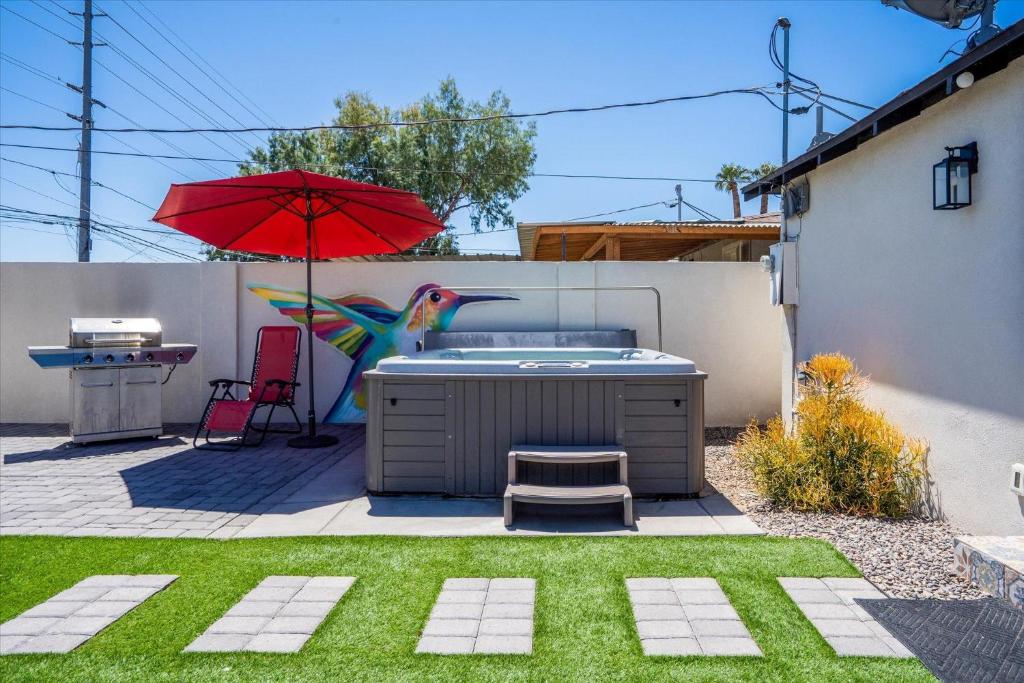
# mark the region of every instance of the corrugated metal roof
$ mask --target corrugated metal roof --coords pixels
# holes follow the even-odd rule
[[[622,222],[605,221],[571,222],[558,221],[548,222],[526,222],[516,224],[520,246],[520,252],[525,258],[534,253],[534,244],[538,229],[543,228],[568,226],[615,227],[665,227],[667,232],[672,228],[682,227],[689,228],[705,228],[709,230],[742,228],[746,226],[762,228],[769,226],[777,226],[781,229],[781,212],[768,212],[764,214],[745,216],[738,219],[714,221],[703,220],[679,221],[662,221],[658,220]]]

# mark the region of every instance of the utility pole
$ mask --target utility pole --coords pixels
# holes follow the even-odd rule
[[[782,166],[788,162],[788,128],[789,106],[788,108],[790,86],[789,63],[790,42],[789,41],[789,32],[791,25],[790,21],[786,17],[782,17],[777,20],[777,25],[783,29],[783,80],[782,84],[783,92],[783,102],[782,107],[783,111],[782,138]]]
[[[77,246],[79,262],[90,262],[91,238],[90,234],[91,222],[90,204],[91,200],[91,135],[93,126],[92,113],[92,50],[93,46],[92,37],[92,0],[84,0],[83,21],[83,68],[82,91],[81,138],[79,156],[80,194],[80,204]]]
[[[676,201],[677,213],[677,222],[682,222],[682,188],[681,184],[675,184],[675,191],[677,199]]]

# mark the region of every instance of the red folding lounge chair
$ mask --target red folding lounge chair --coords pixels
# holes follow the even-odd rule
[[[193,441],[195,448],[221,450],[236,450],[246,446],[259,446],[268,432],[297,434],[302,432],[302,425],[294,409],[294,393],[299,384],[295,381],[298,369],[302,328],[295,326],[264,326],[259,329],[251,380],[217,379],[210,381],[213,391],[205,409]],[[296,424],[296,429],[272,429],[270,425],[274,410],[279,407],[290,409]],[[263,426],[253,425],[257,409],[270,407]],[[222,435],[231,434],[237,437],[230,440],[210,441],[211,431]],[[244,385],[248,390],[236,397],[232,391],[233,385]],[[250,430],[258,432],[260,437],[254,442],[247,441]],[[201,434],[206,443],[199,444]]]

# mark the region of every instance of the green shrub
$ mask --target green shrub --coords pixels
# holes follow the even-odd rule
[[[752,471],[758,492],[780,506],[803,511],[838,512],[874,516],[900,516],[915,510],[920,501],[928,447],[924,441],[908,438],[880,412],[867,408],[859,399],[865,381],[849,359],[839,354],[816,355],[802,367],[808,380],[801,388],[796,410],[795,429],[788,433],[780,417],[772,418],[764,431],[752,422],[742,434],[737,445],[737,456]]]

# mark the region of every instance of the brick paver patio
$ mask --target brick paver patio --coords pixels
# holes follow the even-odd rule
[[[504,527],[500,498],[479,499],[432,496],[367,496],[365,488],[365,435],[363,425],[325,425],[322,430],[340,437],[336,448],[305,450],[288,448],[284,435],[269,435],[262,446],[231,452],[193,450],[190,425],[169,425],[163,437],[71,446],[65,425],[1,425],[0,435],[0,534],[35,534],[87,536],[183,537],[219,539],[274,536],[383,534],[441,536],[532,534],[684,535],[759,534],[763,532],[720,494],[692,500],[636,500],[637,527],[623,528],[619,512],[556,506],[525,506],[513,530]]]
[[[232,452],[199,451],[191,448],[191,429],[187,426],[169,426],[168,436],[155,440],[137,440],[101,443],[82,447],[69,445],[66,425],[4,425],[0,434],[0,492],[0,534],[117,535],[152,537],[230,537],[333,466],[363,444],[362,426],[329,426],[324,429],[342,439],[336,449],[302,450],[288,448],[283,438],[270,436],[263,447]]]

